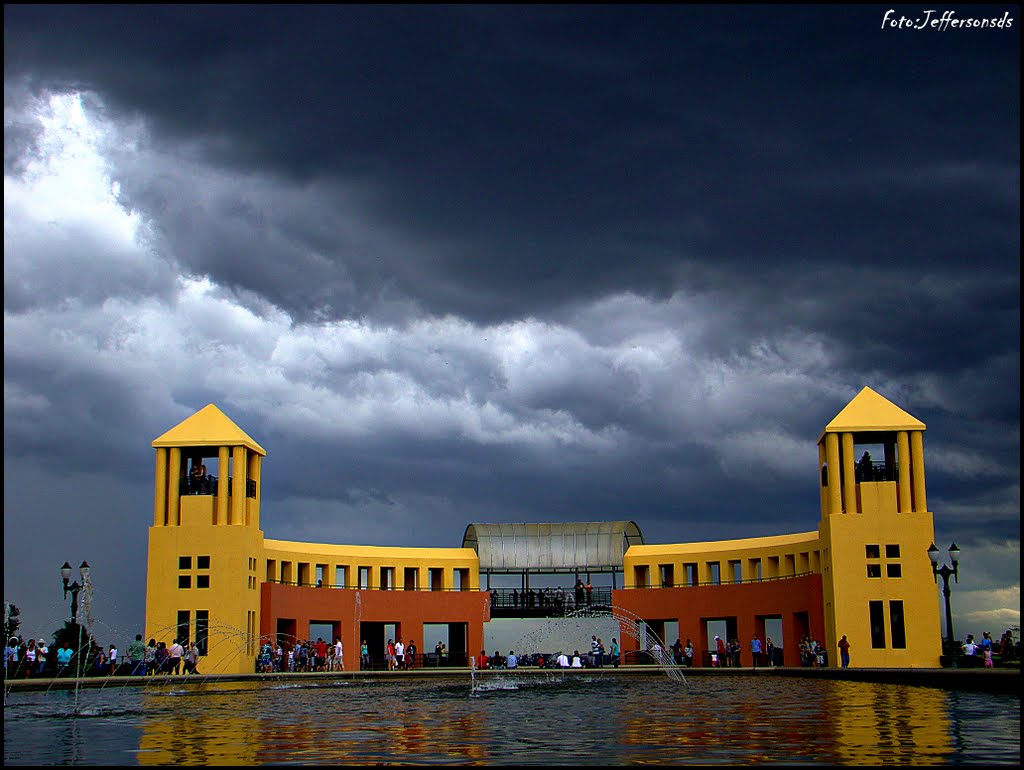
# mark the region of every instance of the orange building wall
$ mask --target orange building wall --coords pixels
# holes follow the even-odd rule
[[[488,593],[479,591],[399,591],[332,589],[264,583],[261,588],[260,636],[262,641],[275,642],[278,618],[295,619],[295,636],[308,640],[310,623],[340,623],[344,654],[344,670],[359,671],[360,622],[396,624],[396,636],[406,643],[414,639],[420,655],[433,651],[433,642],[428,645],[424,637],[424,624],[467,624],[468,650],[469,655],[484,647],[484,623],[490,620],[490,602]],[[373,650],[379,658],[383,651]]]
[[[696,653],[694,665],[701,665],[703,652],[712,648],[711,641],[707,638],[706,621],[735,618],[738,637],[743,649],[743,660],[750,661],[750,641],[756,632],[763,644],[765,640],[764,617],[782,617],[784,665],[800,667],[799,640],[805,633],[823,643],[825,638],[821,574],[812,575],[765,582],[693,587],[614,590],[612,598],[613,605],[648,621],[678,621],[680,640],[692,639]],[[624,634],[620,637],[623,652],[640,649],[637,641]],[[798,625],[796,617],[799,612],[807,616],[807,629]],[[665,639],[665,645],[671,645],[675,640]]]

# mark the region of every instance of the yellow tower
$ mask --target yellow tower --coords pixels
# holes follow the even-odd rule
[[[851,663],[857,667],[939,667],[941,640],[933,572],[927,551],[934,539],[933,514],[928,510],[925,492],[923,436],[926,425],[866,386],[826,427],[819,441],[821,520],[819,529],[823,558],[823,592],[826,635],[830,658],[837,658],[837,642],[845,634],[851,644]]]
[[[198,640],[203,656],[199,669],[202,673],[238,673],[250,671],[258,640],[260,601],[258,566],[263,563],[264,538],[260,526],[260,472],[265,450],[211,403],[152,442],[156,452],[153,525],[150,529],[146,606],[146,636],[170,644],[175,639]]]

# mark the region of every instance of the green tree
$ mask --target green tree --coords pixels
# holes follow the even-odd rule
[[[20,609],[12,603],[6,607],[5,620],[5,641],[18,635],[18,630],[21,624],[20,615]]]

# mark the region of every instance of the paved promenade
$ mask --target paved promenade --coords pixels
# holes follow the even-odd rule
[[[1019,697],[1021,689],[1020,668],[987,669],[950,669],[806,668],[794,667],[758,668],[740,667],[736,668],[686,668],[681,670],[687,678],[745,676],[772,677],[794,677],[929,687],[950,690],[1012,694]],[[250,674],[225,674],[142,677],[115,676],[107,677],[18,679],[4,682],[5,691],[40,691],[58,689],[139,686],[196,686],[218,682],[274,681],[357,680],[385,683],[408,679],[470,677],[469,668],[429,668],[410,671],[374,671]],[[665,675],[661,667],[654,665],[631,665],[618,668],[551,669],[519,668],[512,672],[503,669],[477,671],[475,675],[480,678],[503,676],[549,676],[556,673],[572,676],[648,677]]]

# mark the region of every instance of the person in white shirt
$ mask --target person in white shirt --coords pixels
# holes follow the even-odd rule
[[[518,658],[511,649],[506,661],[506,669],[513,669],[517,668],[518,662]]]
[[[557,666],[561,668],[566,668],[570,667],[570,662],[568,656],[564,652],[560,652],[556,659]]]
[[[49,650],[44,639],[40,638],[37,642],[37,661],[38,673],[42,674],[45,670],[47,658]]]
[[[30,639],[24,653],[24,662],[26,666],[25,672],[25,676],[28,677],[35,673],[36,665],[37,652],[35,639]]]
[[[582,668],[582,661],[579,654],[578,650],[574,651],[574,655],[572,659],[571,668]]]
[[[184,656],[184,649],[177,639],[168,647],[168,673],[172,673],[176,675],[180,674],[182,656]]]
[[[968,634],[966,642],[964,646],[964,654],[967,656],[972,656],[976,655],[977,651],[977,646],[974,640],[973,634]]]
[[[404,668],[404,643],[399,639],[395,644],[395,666],[396,670],[400,670]]]
[[[344,667],[343,662],[343,644],[339,636],[336,641],[334,649],[335,662],[334,660],[335,670],[343,670]]]
[[[195,675],[199,675],[198,668],[198,663],[201,655],[201,651],[197,641],[193,641],[191,645],[185,653],[185,673]]]

